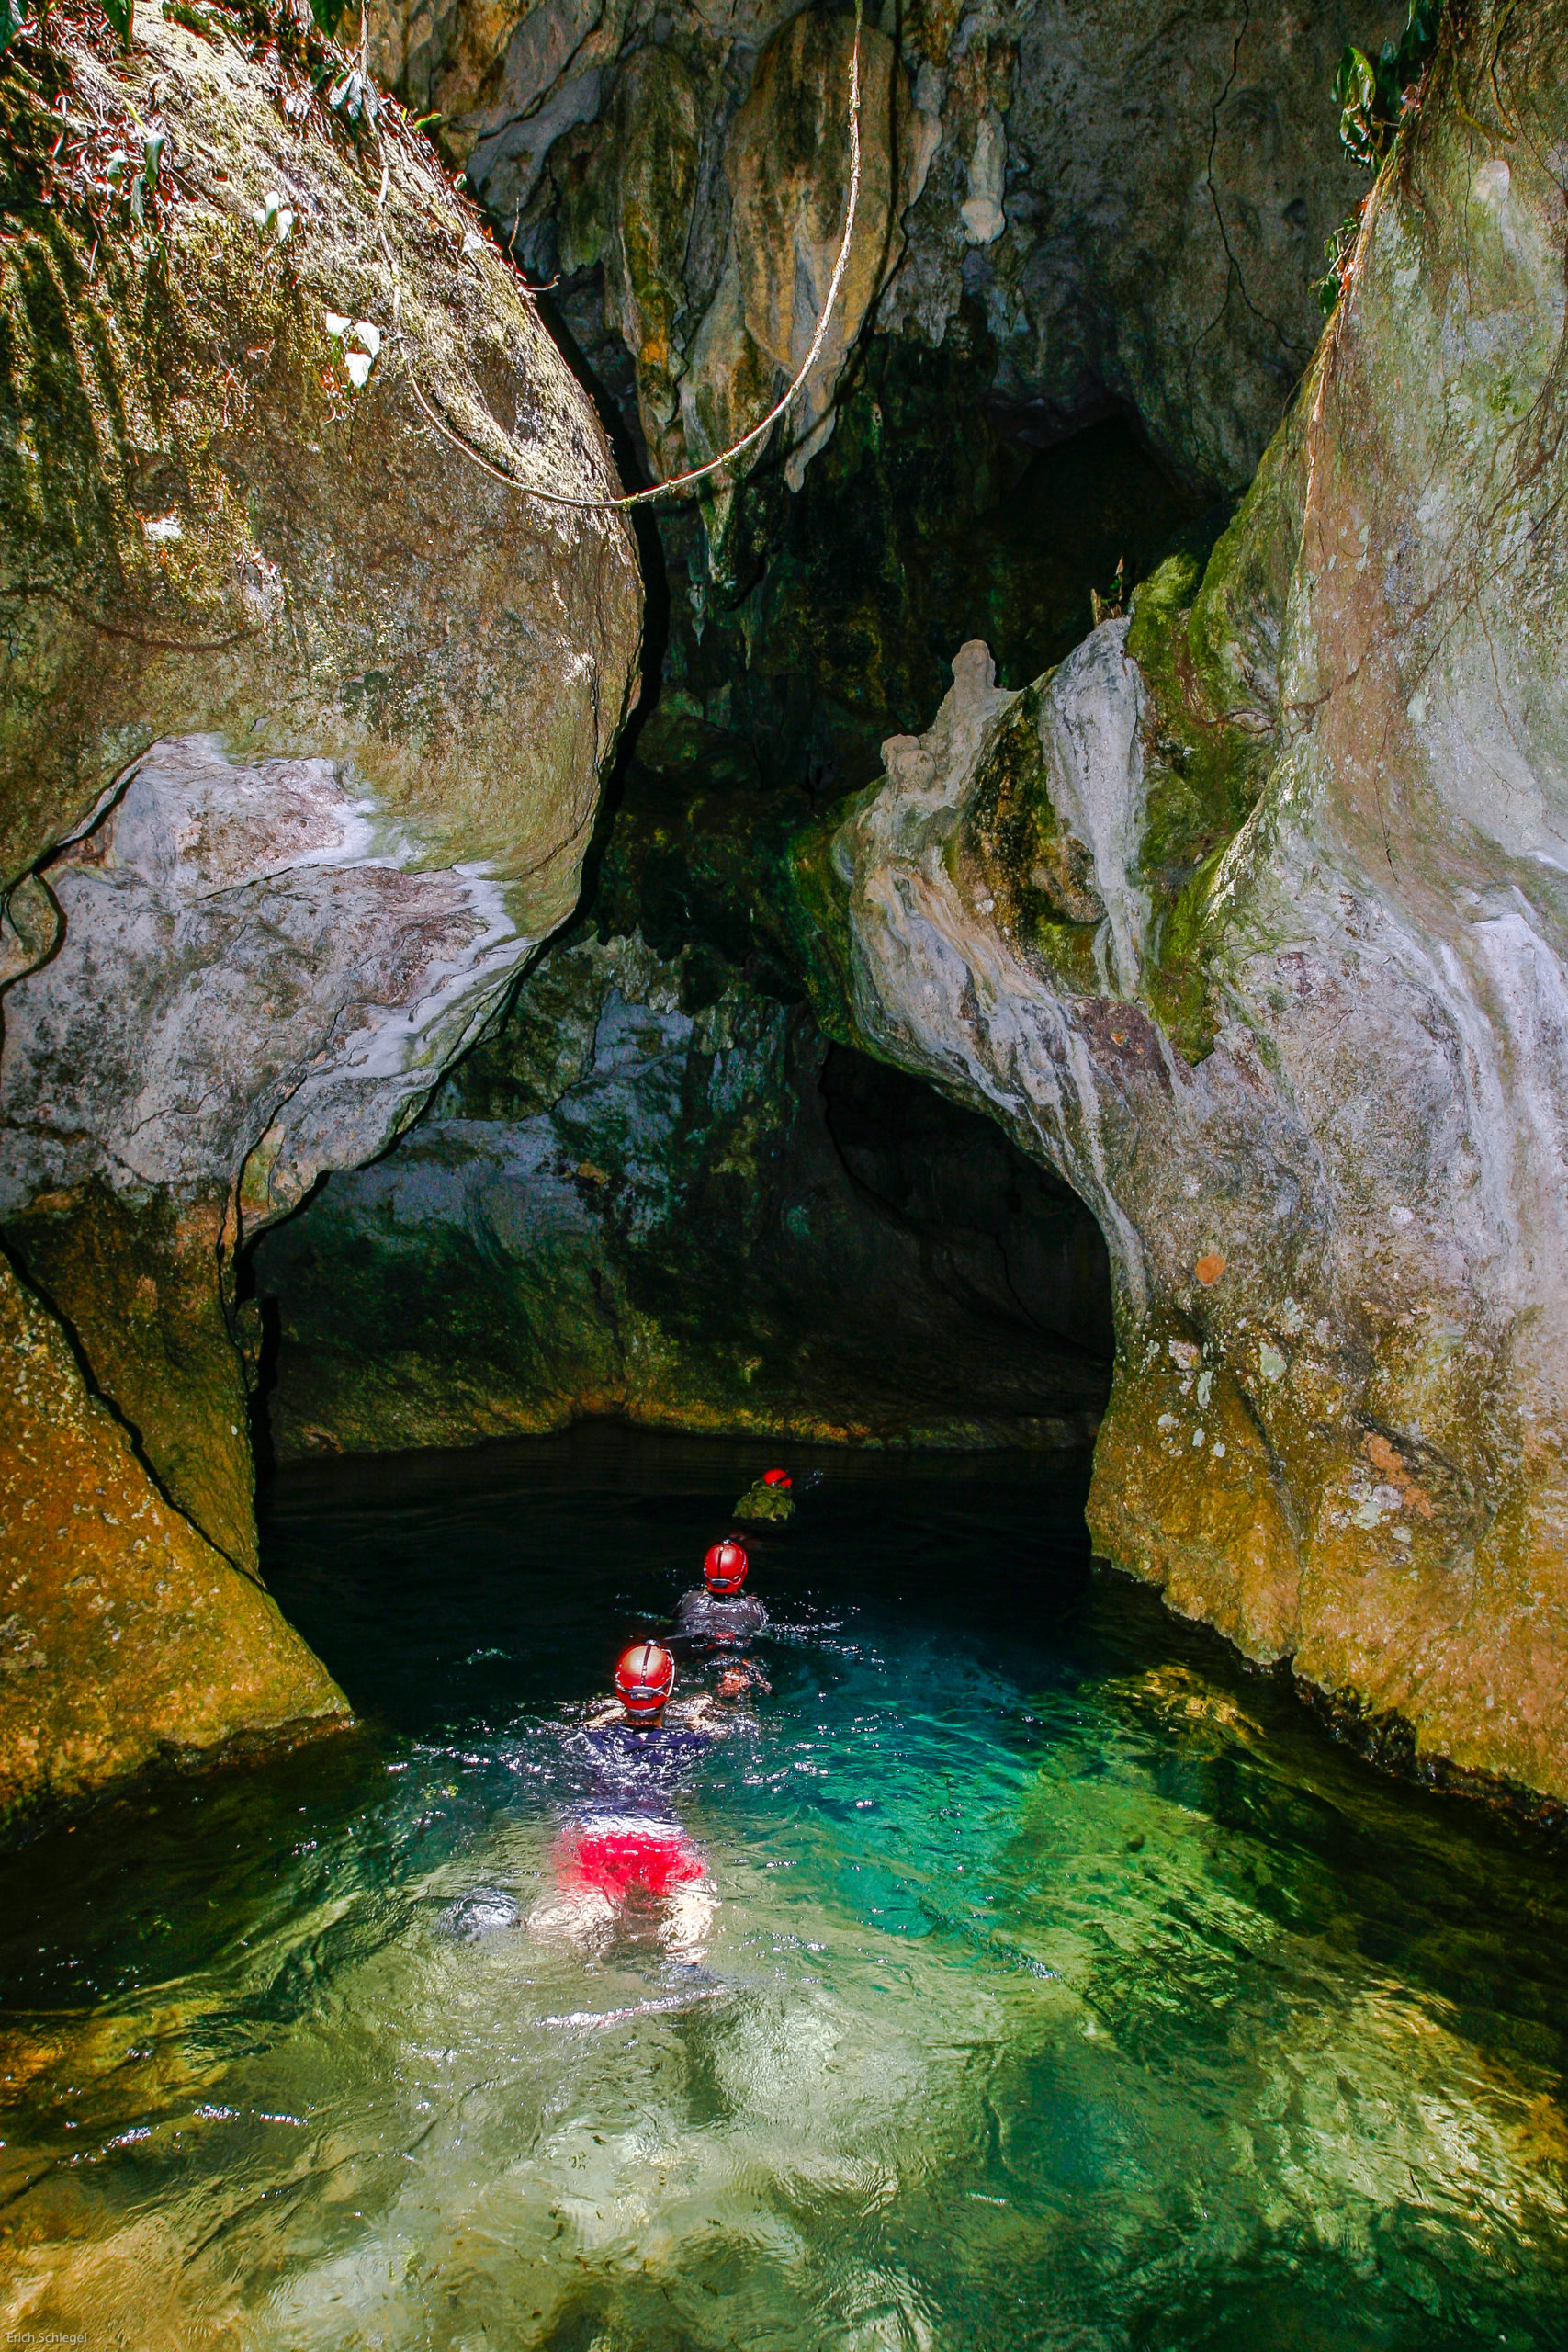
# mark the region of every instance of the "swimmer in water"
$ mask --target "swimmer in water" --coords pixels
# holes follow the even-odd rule
[[[741,1591],[750,1565],[746,1549],[738,1537],[731,1535],[709,1548],[704,1562],[705,1587],[683,1594],[676,1609],[674,1634],[683,1647],[700,1654],[717,1649],[739,1650],[761,1634],[768,1623],[766,1610],[761,1600]]]
[[[713,1695],[699,1691],[669,1720],[666,1713],[675,1679],[675,1658],[661,1644],[642,1641],[625,1651],[615,1668],[617,1702],[591,1716],[581,1736],[590,1756],[590,1800],[582,1815],[567,1827],[557,1849],[557,1891],[533,1912],[528,1928],[539,1937],[603,1943],[627,1912],[652,1909],[659,1913],[658,1939],[671,1959],[690,1965],[700,1960],[716,1906],[705,1863],[672,1811],[672,1791],[688,1770],[729,1726]]]

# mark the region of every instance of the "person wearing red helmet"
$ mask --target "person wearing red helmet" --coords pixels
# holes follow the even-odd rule
[[[658,1916],[658,1939],[672,1958],[690,1963],[698,1958],[715,1908],[705,1863],[671,1809],[672,1788],[726,1727],[710,1694],[698,1691],[672,1721],[666,1714],[676,1679],[675,1660],[668,1646],[644,1639],[623,1650],[615,1671],[616,1703],[592,1715],[580,1733],[588,1755],[590,1783],[585,1809],[564,1829],[557,1849],[558,1893],[534,1911],[530,1929],[540,1936],[602,1942],[624,1917],[642,1912]]]
[[[631,1645],[617,1661],[615,1678],[616,1691],[627,1719],[634,1723],[658,1724],[674,1684],[675,1662],[671,1651],[651,1640]]]
[[[767,1622],[766,1609],[756,1597],[741,1591],[750,1567],[748,1553],[738,1536],[731,1534],[710,1547],[704,1561],[704,1587],[683,1594],[675,1611],[674,1634],[683,1647],[699,1652],[739,1649],[764,1631]]]

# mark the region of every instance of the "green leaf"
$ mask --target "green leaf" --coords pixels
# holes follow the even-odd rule
[[[1340,141],[1357,161],[1374,170],[1390,147],[1404,115],[1405,92],[1417,85],[1435,53],[1441,17],[1442,0],[1411,0],[1406,26],[1399,40],[1385,40],[1374,62],[1354,44],[1346,46],[1336,72],[1332,93],[1340,108]]]
[[[119,36],[125,48],[129,49],[131,45],[134,0],[103,0],[105,11],[112,27]]]
[[[1375,94],[1375,78],[1371,62],[1364,52],[1353,44],[1348,44],[1342,53],[1336,70],[1332,89],[1333,97],[1343,107],[1354,104],[1369,105]]]
[[[311,14],[320,30],[329,39],[335,38],[348,4],[348,0],[310,0]]]
[[[0,56],[9,48],[27,21],[27,12],[23,0],[0,0]]]
[[[1436,47],[1439,12],[1439,0],[1413,0],[1405,37],[1406,40],[1428,52]]]

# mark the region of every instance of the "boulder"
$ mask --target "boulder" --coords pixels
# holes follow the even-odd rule
[[[0,1256],[0,1351],[6,1392],[0,1435],[0,1826],[7,1826],[24,1805],[68,1801],[123,1772],[243,1738],[309,1735],[346,1722],[348,1703],[256,1581],[237,1571],[159,1491],[121,1422],[87,1389],[61,1325]]]
[[[333,114],[320,37],[218,14],[196,29],[151,6],[123,57],[93,15],[51,10],[49,44],[0,70],[12,230],[0,252],[0,537],[4,537],[5,693],[0,701],[0,1224],[36,1295],[60,1316],[92,1386],[121,1420],[163,1505],[243,1575],[256,1566],[243,1355],[258,1340],[235,1271],[245,1238],[298,1204],[325,1172],[380,1151],[495,1011],[523,963],[573,906],[603,773],[635,692],[642,605],[635,550],[622,517],[547,501],[610,499],[619,489],[598,422],[515,277],[398,112]]]

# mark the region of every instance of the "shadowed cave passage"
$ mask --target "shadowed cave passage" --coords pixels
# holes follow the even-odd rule
[[[635,943],[579,941],[547,958],[504,1028],[443,1084],[425,1120],[377,1166],[333,1178],[299,1215],[264,1238],[254,1255],[256,1287],[278,1337],[267,1415],[278,1455],[460,1442],[611,1412],[672,1427],[942,1445],[1078,1442],[1092,1433],[1108,1390],[1112,1343],[1107,1254],[1093,1218],[1062,1181],[1021,1155],[987,1119],[951,1105],[921,1083],[825,1041],[807,1014],[736,988],[694,1014],[671,1001],[671,969]]]
[[[970,305],[940,354],[874,344],[845,393],[834,439],[795,498],[765,461],[740,494],[746,563],[723,591],[708,577],[695,508],[649,512],[639,542],[651,600],[651,684],[606,792],[579,919],[528,974],[502,1025],[442,1081],[420,1124],[376,1167],[339,1174],[254,1250],[254,1283],[272,1333],[264,1409],[277,1456],[465,1442],[609,1413],[692,1430],[945,1446],[1082,1442],[1104,1409],[1113,1349],[1108,1259],[1095,1221],[1066,1186],[982,1116],[824,1036],[813,1015],[791,910],[793,844],[877,770],[886,736],[931,723],[961,639],[984,634],[1012,685],[1065,656],[1094,623],[1096,594],[1124,595],[1172,546],[1207,547],[1223,515],[1164,470],[1124,413],[1060,435],[986,404],[990,345]],[[626,451],[637,412],[618,341],[590,331],[597,301],[569,309],[566,348]]]

